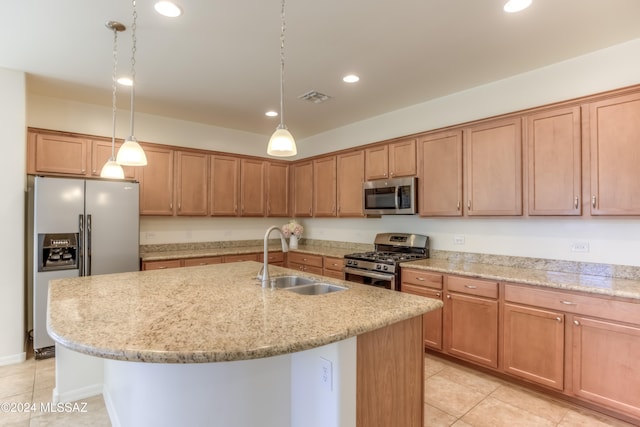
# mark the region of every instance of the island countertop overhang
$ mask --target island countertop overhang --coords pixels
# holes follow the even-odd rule
[[[315,296],[300,295],[280,289],[262,289],[255,277],[261,265],[255,261],[166,270],[126,273],[54,280],[50,282],[47,321],[48,332],[57,343],[78,352],[98,357],[120,360],[159,363],[199,363],[246,360],[297,352],[332,343],[378,329],[441,307],[440,301],[309,274],[304,275],[325,282],[341,284],[350,288],[346,291]],[[292,270],[270,265],[271,276],[292,274]]]

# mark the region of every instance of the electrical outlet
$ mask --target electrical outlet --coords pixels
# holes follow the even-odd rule
[[[323,388],[328,391],[332,391],[332,362],[326,359],[321,357],[320,360],[320,381]]]
[[[154,241],[156,238],[156,234],[153,232],[146,232],[145,235],[146,240],[149,241]]]
[[[582,242],[576,242],[572,243],[571,247],[571,251],[574,252],[589,252],[589,242],[584,241]]]
[[[454,245],[464,245],[465,243],[465,236],[463,235],[454,235],[453,237],[453,241]]]

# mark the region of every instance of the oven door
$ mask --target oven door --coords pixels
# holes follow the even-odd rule
[[[397,290],[395,275],[390,273],[384,273],[373,271],[357,269],[349,267],[345,267],[344,270],[345,276],[345,280],[357,283],[374,286],[386,289]]]

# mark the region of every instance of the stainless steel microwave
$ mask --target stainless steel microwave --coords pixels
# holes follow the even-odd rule
[[[408,177],[404,178],[398,178],[367,181],[363,183],[363,195],[364,213],[372,215],[415,214],[417,207],[417,199],[416,195],[417,185],[417,181],[415,177]]]

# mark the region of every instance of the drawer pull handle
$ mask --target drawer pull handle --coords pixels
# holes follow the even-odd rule
[[[580,322],[578,320],[574,320],[574,325],[579,326],[580,326]]]
[[[458,199],[457,206],[457,211],[460,211],[461,205],[460,199],[459,201]]]
[[[465,288],[470,289],[477,289],[477,286],[473,285],[465,285]]]
[[[574,201],[574,209],[578,209],[579,205],[579,200],[578,196],[575,196]]]
[[[446,299],[447,297],[447,299],[451,299],[451,295],[447,295]]]
[[[561,322],[562,322],[562,318],[560,317],[556,317],[556,321]]]
[[[421,281],[425,281],[425,278],[421,277],[417,277],[417,280]]]
[[[594,208],[595,210],[596,206],[596,197],[594,194],[592,197],[592,208]]]
[[[437,298],[438,297],[441,297],[441,293],[437,292],[439,293],[436,293]]]
[[[563,300],[560,300],[561,303],[565,305],[576,305],[578,304],[570,301]]]
[[[166,266],[159,266],[158,269],[165,269],[168,267]]]

